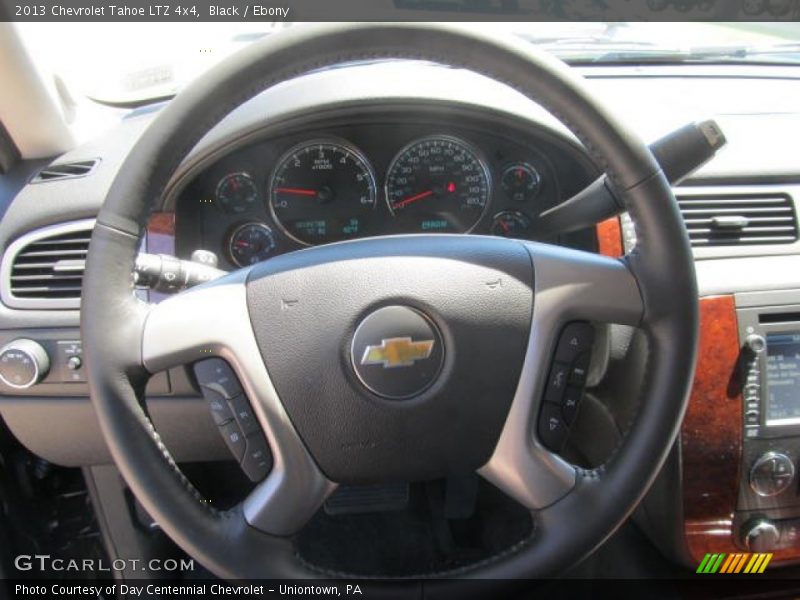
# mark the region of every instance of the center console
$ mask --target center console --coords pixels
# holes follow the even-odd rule
[[[737,309],[741,353],[739,374],[742,396],[742,425],[743,437],[740,481],[734,528],[743,547],[755,551],[768,551],[796,547],[800,533],[800,489],[798,475],[800,468],[800,304],[794,305],[764,306]]]
[[[679,456],[681,487],[680,517],[683,523],[683,540],[676,552],[686,564],[697,566],[707,553],[769,552],[773,554],[771,566],[800,564],[800,287],[781,290],[760,290],[701,296],[697,365],[691,396],[681,429]]]

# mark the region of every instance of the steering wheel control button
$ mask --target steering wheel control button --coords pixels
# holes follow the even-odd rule
[[[374,311],[361,321],[353,337],[351,345],[351,358],[353,367],[358,378],[365,387],[379,396],[390,399],[405,399],[417,396],[432,385],[440,373],[444,358],[444,347],[440,332],[430,319],[418,310],[404,306],[387,306]]]
[[[576,418],[588,376],[591,358],[591,351],[594,339],[594,329],[591,324],[584,322],[571,322],[564,327],[559,337],[553,362],[544,392],[538,427],[540,441],[549,449],[555,451],[559,450],[565,441],[569,428]]]
[[[214,390],[205,387],[201,387],[202,393],[208,404],[209,410],[216,425],[221,426],[233,420],[234,416],[226,398]]]
[[[259,424],[248,399],[242,392],[236,375],[223,359],[213,358],[194,363],[194,371],[202,393],[208,404],[211,415],[229,449],[247,477],[254,482],[263,480],[269,472],[273,463],[272,456]]]
[[[552,365],[545,393],[545,401],[553,403],[560,404],[568,382],[569,374],[569,365],[557,362]]]
[[[194,363],[194,372],[200,386],[207,387],[216,391],[229,399],[239,395],[243,393],[237,377],[229,365],[222,359],[216,358],[212,358]]]
[[[219,428],[225,442],[231,452],[237,461],[241,461],[245,454],[247,445],[246,438],[239,426],[235,421],[230,421]]]
[[[561,449],[566,439],[568,431],[568,425],[564,419],[562,413],[561,408],[557,405],[549,403],[544,403],[541,410],[538,425],[538,433],[539,439],[544,446],[553,451],[557,451]]]
[[[251,481],[256,482],[263,480],[272,468],[273,460],[270,450],[262,434],[260,433],[247,437],[247,442],[246,451],[240,465],[244,473]]]
[[[233,398],[229,402],[234,416],[241,429],[246,436],[260,431],[260,427],[251,407],[248,399],[244,395]]]
[[[568,387],[563,397],[562,406],[562,414],[566,423],[570,426],[574,420],[577,413],[578,407],[582,398],[582,391],[580,388],[572,387]]]
[[[555,360],[561,362],[572,363],[583,353],[591,350],[594,339],[594,329],[589,323],[583,322],[572,322],[565,326],[560,336],[556,351]]]
[[[750,471],[749,478],[750,488],[758,495],[764,497],[776,496],[789,488],[794,479],[795,471],[794,463],[787,455],[779,452],[767,452],[759,457],[753,464]]]
[[[590,361],[590,356],[589,352],[585,352],[580,354],[571,367],[569,375],[569,384],[581,387],[585,385],[587,378]]]
[[[4,346],[0,351],[0,380],[8,386],[17,389],[29,388],[42,380],[48,372],[50,365],[49,357],[45,349],[38,343],[29,339],[17,339]]]

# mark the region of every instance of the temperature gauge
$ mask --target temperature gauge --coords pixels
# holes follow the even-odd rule
[[[276,246],[275,236],[271,228],[262,223],[251,222],[240,226],[234,230],[230,237],[228,246],[230,259],[239,267],[254,264],[268,258]]]
[[[491,229],[492,234],[503,237],[514,238],[524,237],[525,232],[529,229],[531,223],[529,218],[525,215],[516,211],[504,211],[495,215]]]
[[[506,168],[501,179],[501,186],[510,199],[519,202],[524,202],[532,199],[537,195],[541,183],[541,179],[537,171],[532,167],[525,163],[515,163]]]

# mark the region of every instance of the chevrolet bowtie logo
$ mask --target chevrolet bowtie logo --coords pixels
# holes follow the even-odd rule
[[[434,345],[434,340],[413,341],[409,336],[382,340],[381,344],[367,346],[361,360],[361,365],[374,365],[381,364],[385,368],[413,366],[415,361],[426,359],[430,356]]]

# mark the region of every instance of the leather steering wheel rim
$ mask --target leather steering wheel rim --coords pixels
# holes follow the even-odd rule
[[[640,392],[640,409],[626,437],[607,464],[593,471],[574,470],[574,484],[566,495],[535,511],[536,530],[531,538],[487,561],[458,570],[421,576],[528,578],[551,576],[572,565],[603,542],[633,510],[656,475],[675,440],[686,405],[695,362],[697,331],[697,294],[691,250],[672,190],[646,146],[615,120],[568,67],[520,40],[501,40],[451,25],[393,24],[344,24],[297,27],[248,47],[199,78],[164,107],[133,148],[110,189],[94,229],[84,278],[81,323],[91,397],[111,454],[132,491],[171,538],[191,556],[222,578],[329,577],[351,575],[321,571],[296,556],[290,535],[266,534],[249,523],[242,505],[221,513],[209,507],[177,468],[143,408],[144,385],[149,374],[143,354],[143,333],[151,308],[134,298],[131,277],[134,261],[149,213],[178,165],[203,135],[238,105],[270,86],[319,68],[357,60],[392,58],[425,60],[468,69],[504,83],[544,106],[578,137],[615,186],[636,227],[638,242],[635,250],[615,264],[635,281],[641,307],[633,321],[645,332],[648,342],[647,368]],[[581,527],[564,527],[580,515]]]

